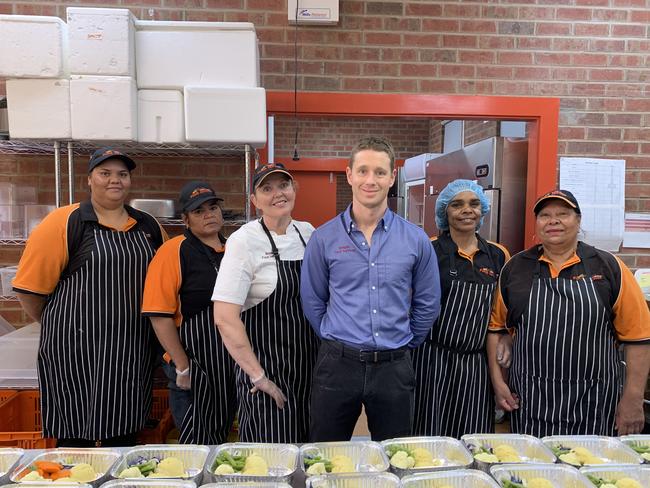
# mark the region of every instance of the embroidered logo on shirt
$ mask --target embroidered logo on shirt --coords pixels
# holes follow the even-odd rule
[[[604,279],[603,275],[598,274],[596,275],[592,275],[591,279],[594,281],[599,281]]]
[[[586,275],[584,274],[580,274],[578,275],[572,276],[571,279],[576,281],[578,280],[582,280],[586,278]]]
[[[353,246],[347,245],[342,245],[344,246],[339,246],[335,252],[338,254],[343,253],[354,252],[355,250]]]
[[[480,272],[487,275],[491,277],[496,277],[496,274],[492,269],[483,267],[484,268],[480,268],[479,271]]]
[[[274,259],[275,257],[273,252],[271,251],[267,252],[262,256],[262,259]]]

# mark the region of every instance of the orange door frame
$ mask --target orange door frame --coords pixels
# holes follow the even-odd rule
[[[534,244],[534,222],[532,210],[535,201],[538,196],[555,188],[557,179],[557,154],[559,98],[499,97],[481,96],[405,94],[303,92],[298,94],[297,109],[298,116],[374,117],[428,117],[441,119],[520,120],[529,121],[529,138],[525,230],[525,246]],[[294,111],[294,92],[267,91],[267,115],[292,115]],[[300,159],[300,169],[315,171],[341,171],[341,159],[333,159],[330,165],[325,159]],[[266,160],[265,149],[261,157]]]

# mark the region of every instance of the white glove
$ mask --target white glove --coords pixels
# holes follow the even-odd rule
[[[264,371],[261,376],[255,379],[251,378],[254,387],[249,391],[253,394],[259,391],[261,391],[271,396],[274,400],[278,408],[282,409],[287,399],[277,385],[266,376]]]
[[[179,389],[184,390],[190,390],[191,386],[190,368],[189,367],[182,371],[175,369],[176,375],[176,384]]]

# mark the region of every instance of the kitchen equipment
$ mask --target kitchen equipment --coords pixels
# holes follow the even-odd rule
[[[132,199],[129,203],[130,206],[134,208],[148,213],[157,218],[173,218],[175,215],[175,208],[174,200],[168,199]]]
[[[496,137],[492,137],[467,146],[462,149],[436,157],[426,162],[424,209],[424,230],[430,236],[437,236],[439,231],[435,223],[435,206],[439,193],[450,182],[458,178],[473,180],[483,187],[491,205],[491,210],[485,217],[479,234],[489,240],[502,243],[513,255],[524,248],[524,232],[527,167],[528,141]]]

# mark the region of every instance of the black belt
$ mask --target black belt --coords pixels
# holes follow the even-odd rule
[[[376,363],[402,359],[406,357],[408,353],[408,347],[403,347],[398,349],[375,351],[369,351],[359,350],[334,341],[326,341],[329,346],[335,349],[344,357],[362,362]]]

